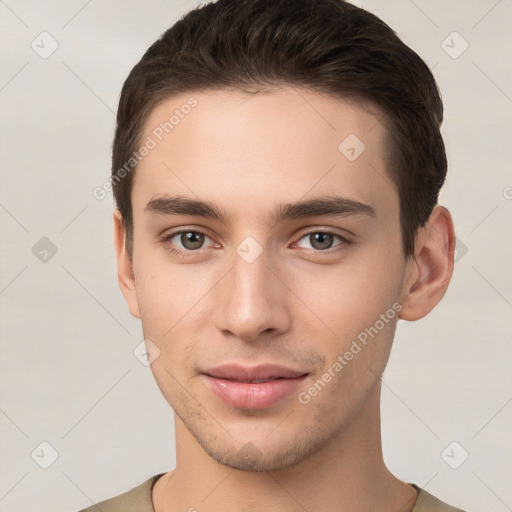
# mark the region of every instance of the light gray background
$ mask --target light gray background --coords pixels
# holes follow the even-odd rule
[[[0,302],[2,306],[0,380],[1,463],[0,510],[73,512],[98,501],[125,492],[156,473],[171,470],[175,463],[172,413],[147,368],[132,353],[142,339],[140,324],[130,316],[118,287],[112,239],[112,199],[95,200],[91,191],[108,177],[115,112],[122,83],[143,52],[172,22],[198,2],[161,0],[141,1],[44,1],[0,0],[2,38],[1,93]],[[510,435],[512,415],[511,337],[512,286],[511,257],[512,177],[510,171],[512,73],[510,69],[512,1],[377,0],[357,3],[384,18],[431,66],[442,91],[446,112],[444,132],[450,164],[448,179],[439,201],[452,211],[459,241],[458,257],[453,280],[443,302],[426,319],[413,323],[399,322],[395,345],[383,381],[383,442],[386,461],[397,476],[469,511],[512,511],[512,444]],[[60,46],[46,60],[30,47],[33,40],[42,47],[40,32],[48,31]],[[42,237],[48,237],[59,251],[44,263],[31,250]],[[59,454],[55,462],[45,470],[38,466],[52,455],[44,440]],[[445,457],[441,453],[453,440],[460,444]],[[470,457],[456,470],[447,465],[461,462],[464,449]],[[470,47],[455,59],[465,42],[452,32],[457,31]]]

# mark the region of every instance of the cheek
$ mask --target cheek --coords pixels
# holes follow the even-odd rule
[[[208,278],[209,272],[199,275],[193,265],[180,265],[169,263],[162,254],[149,254],[140,256],[136,273],[136,289],[144,337],[153,341],[160,351],[159,356],[151,366],[152,371],[161,388],[174,388],[176,383],[172,377],[181,381],[180,377],[187,368],[191,368],[194,362],[193,352],[207,329],[211,315],[203,313],[207,303],[206,296],[213,286]]]
[[[342,341],[354,338],[364,329],[371,326],[397,302],[401,286],[402,272],[400,260],[396,258],[367,257],[366,261],[360,257],[357,262],[348,262],[333,266],[317,267],[317,270],[309,272],[298,272],[293,275],[291,287],[306,306],[300,306],[304,313],[301,321],[315,330],[334,335],[329,337]],[[394,309],[387,315],[393,317]]]
[[[171,263],[162,250],[147,251],[146,255],[138,253],[135,268],[137,297],[143,325],[158,326],[162,329],[169,329],[183,317],[185,322],[192,311],[209,290],[208,280],[200,277],[196,267],[192,265]],[[203,277],[208,277],[205,271]]]

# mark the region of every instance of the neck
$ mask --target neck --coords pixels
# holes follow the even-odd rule
[[[416,497],[416,491],[409,485],[393,476],[383,462],[380,429],[380,386],[376,385],[371,392],[368,399],[343,431],[334,436],[323,448],[307,459],[291,467],[277,471],[265,472],[255,472],[236,470],[218,463],[205,452],[180,419],[176,417],[176,468],[159,479],[153,490],[153,501],[156,512],[174,512],[186,510],[236,512],[246,511],[291,512],[306,510],[310,512],[345,510],[360,512],[371,510],[408,512],[412,510]]]

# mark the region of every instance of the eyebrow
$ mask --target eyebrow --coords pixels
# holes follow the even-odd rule
[[[362,214],[371,217],[376,217],[376,211],[372,206],[352,199],[338,196],[326,196],[292,203],[287,203],[279,205],[276,210],[270,213],[269,218],[277,223],[282,221],[303,218],[326,216],[340,216],[344,217]],[[214,203],[182,196],[166,196],[154,197],[146,204],[145,212],[158,215],[180,215],[199,216],[220,221],[227,224],[230,218],[226,211],[218,207]]]

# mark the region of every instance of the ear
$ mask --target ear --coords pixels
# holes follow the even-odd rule
[[[426,225],[420,229],[416,238],[414,256],[408,260],[401,299],[402,308],[398,317],[406,320],[417,320],[425,316],[440,302],[446,291],[453,272],[454,263],[455,237],[452,219],[448,210],[442,206],[436,205]]]
[[[118,209],[115,209],[113,214],[114,222],[114,241],[117,258],[118,278],[119,286],[128,305],[130,313],[135,317],[140,319],[140,313],[136,293],[135,282],[135,278],[133,270],[132,260],[126,248],[126,244],[124,224],[123,218]]]

